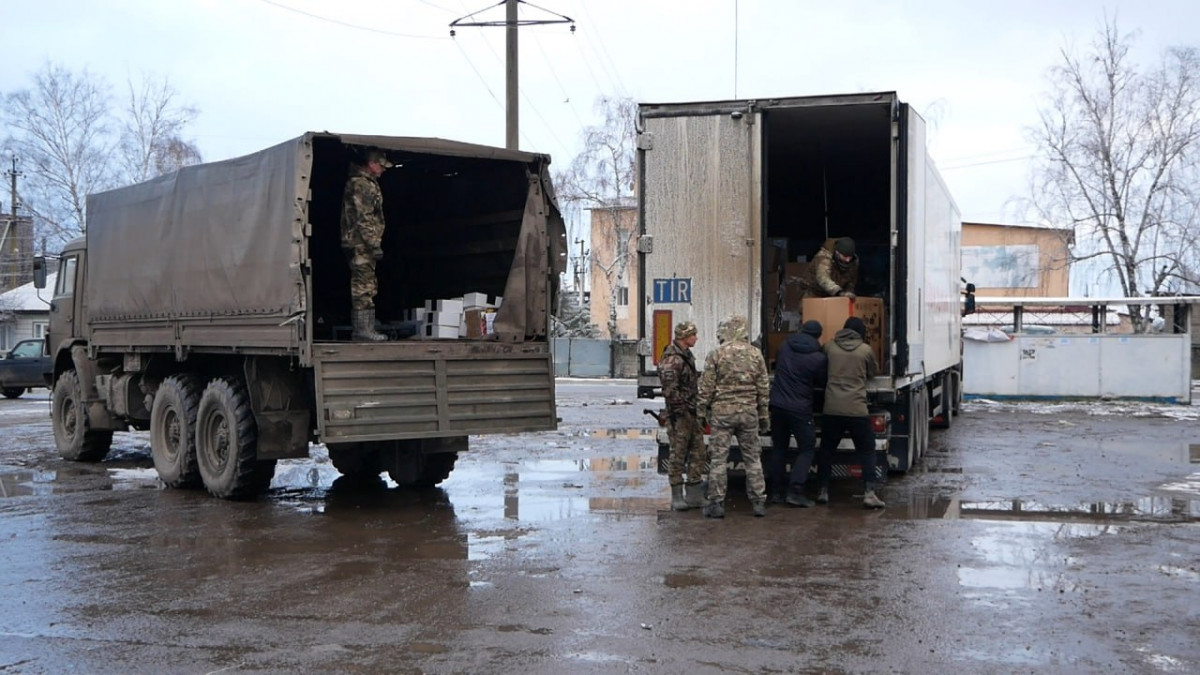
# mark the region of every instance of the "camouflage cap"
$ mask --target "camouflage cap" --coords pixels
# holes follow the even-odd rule
[[[371,150],[367,152],[366,159],[367,162],[375,162],[386,168],[391,168],[395,166],[392,162],[388,160],[385,153],[381,150]]]
[[[690,321],[684,321],[677,324],[674,329],[674,338],[680,340],[697,334],[698,333],[696,325]]]

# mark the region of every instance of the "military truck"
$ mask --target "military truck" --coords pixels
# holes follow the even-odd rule
[[[788,284],[829,238],[848,236],[855,240],[860,261],[858,304],[874,306],[867,336],[876,348],[881,372],[869,382],[870,411],[878,451],[887,457],[876,465],[903,473],[927,450],[930,426],[948,426],[961,398],[963,292],[974,290],[960,279],[961,216],[927,152],[924,120],[892,91],[860,94],[640,105],[638,149],[640,225],[638,246],[643,294],[640,304],[639,397],[652,398],[659,393],[656,365],[674,322],[690,319],[702,329],[695,352],[698,365],[714,347],[717,322],[732,313],[746,316],[770,364],[777,344],[804,319]],[[852,475],[857,468],[848,453],[837,458],[836,473]],[[660,459],[667,454],[666,433],[658,434]],[[827,334],[842,327],[838,325],[825,325]]]
[[[148,182],[88,196],[86,234],[63,249],[50,312],[49,348],[53,359],[52,424],[57,449],[65,459],[95,462],[106,456],[115,431],[147,430],[158,475],[168,487],[203,487],[220,498],[250,498],[268,489],[277,459],[308,456],[310,443],[325,443],[334,467],[347,476],[378,478],[384,470],[401,486],[431,486],[447,478],[470,435],[556,428],[555,391],[548,333],[558,278],[565,263],[565,228],[549,182],[549,156],[443,140],[311,132],[245,157],[184,168]],[[382,149],[396,165],[380,178],[386,227],[378,270],[377,316],[389,342],[351,342],[349,267],[340,248],[340,211],[347,173],[368,149]],[[484,335],[433,340],[411,327],[413,312],[467,294],[501,299]],[[45,286],[45,260],[35,263],[35,281]]]

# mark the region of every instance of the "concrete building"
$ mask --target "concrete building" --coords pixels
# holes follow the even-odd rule
[[[611,339],[636,339],[638,332],[636,303],[630,303],[640,292],[640,271],[637,250],[637,207],[632,204],[618,204],[589,209],[590,218],[591,244],[588,269],[591,280],[590,305],[590,319],[601,330],[601,337]],[[614,315],[616,330],[610,330]]]
[[[1071,229],[963,222],[962,242],[962,277],[976,285],[978,295],[993,297],[1067,297],[1070,293],[1070,264],[1069,247],[1074,237]]]

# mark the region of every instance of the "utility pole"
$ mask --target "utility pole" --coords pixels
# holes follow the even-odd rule
[[[519,150],[519,89],[518,66],[519,57],[518,40],[518,27],[523,26],[569,23],[571,32],[575,31],[575,22],[570,18],[520,0],[501,0],[497,4],[457,19],[449,24],[451,38],[456,35],[455,27],[497,27],[502,26],[506,28],[506,149]],[[553,16],[553,18],[531,19],[519,19],[518,12],[518,4],[526,4]],[[506,6],[505,20],[472,20],[476,15],[502,4]]]

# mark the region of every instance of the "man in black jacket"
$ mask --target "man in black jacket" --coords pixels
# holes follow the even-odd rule
[[[811,320],[804,323],[801,331],[788,337],[776,353],[776,365],[769,398],[772,446],[769,461],[768,501],[803,507],[813,507],[813,502],[804,496],[804,488],[815,453],[815,435],[812,421],[814,390],[824,385],[827,377],[827,358],[818,341],[823,329],[819,321]],[[789,476],[785,471],[789,441],[793,436],[796,440],[798,451]]]

